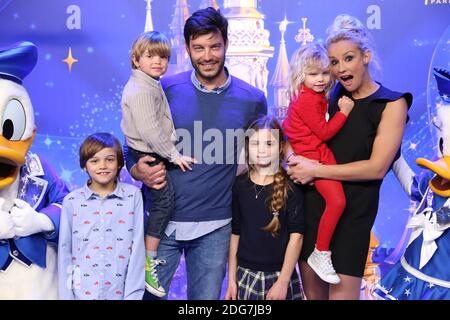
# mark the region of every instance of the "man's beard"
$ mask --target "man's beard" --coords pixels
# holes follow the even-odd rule
[[[197,75],[208,81],[211,81],[219,77],[219,76],[224,68],[225,62],[225,58],[224,56],[216,72],[212,75],[205,75],[200,69],[197,64],[193,62],[191,57],[191,63]]]

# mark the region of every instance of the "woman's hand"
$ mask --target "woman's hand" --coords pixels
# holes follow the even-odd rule
[[[313,181],[317,177],[315,172],[317,168],[321,165],[319,161],[306,158],[302,156],[291,156],[288,163],[288,168],[287,173],[294,182],[295,183],[307,184]]]
[[[158,190],[163,188],[166,184],[165,175],[166,177],[166,172],[164,164],[161,162],[153,167],[149,165],[152,161],[156,161],[153,157],[145,156],[141,158],[131,170],[131,174],[133,178],[140,181],[150,188]]]
[[[288,159],[287,165],[291,166],[298,164],[301,164],[306,162],[319,163],[319,162],[320,161],[307,158],[300,155],[291,155]]]

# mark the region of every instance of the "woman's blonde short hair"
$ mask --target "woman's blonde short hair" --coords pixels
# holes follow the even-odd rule
[[[327,32],[326,46],[327,48],[332,44],[344,40],[352,41],[359,49],[363,53],[370,52],[371,56],[369,64],[369,71],[372,76],[376,75],[381,76],[381,64],[375,49],[375,43],[369,31],[361,21],[354,17],[347,14],[341,14],[336,17],[332,24],[328,27]]]

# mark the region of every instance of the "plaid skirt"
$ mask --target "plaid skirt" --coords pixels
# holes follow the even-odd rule
[[[268,292],[272,286],[277,280],[281,272],[268,272],[256,271],[238,266],[237,269],[237,279],[238,285],[237,300],[264,300]],[[286,297],[286,300],[303,300],[305,299],[300,279],[296,270],[294,270],[289,285]]]

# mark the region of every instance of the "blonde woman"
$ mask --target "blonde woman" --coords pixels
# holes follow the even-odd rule
[[[412,102],[411,94],[391,91],[375,81],[370,67],[376,62],[368,30],[358,19],[345,14],[337,17],[328,30],[326,45],[330,62],[331,73],[339,83],[331,95],[330,102],[330,113],[337,111],[337,100],[343,96],[351,97],[355,105],[342,129],[327,143],[337,161],[336,165],[323,164],[307,160],[299,156],[291,157],[288,173],[293,180],[307,185],[315,179],[326,179],[342,181],[346,199],[346,207],[335,230],[330,246],[333,253],[332,259],[334,267],[340,279],[340,284],[329,284],[320,279],[306,261],[313,251],[325,202],[315,188],[306,187],[305,195],[305,215],[306,227],[300,265],[303,284],[307,299],[359,299],[360,287],[368,251],[371,230],[377,213],[380,187],[383,179],[393,162],[398,156],[407,116],[407,111]]]

